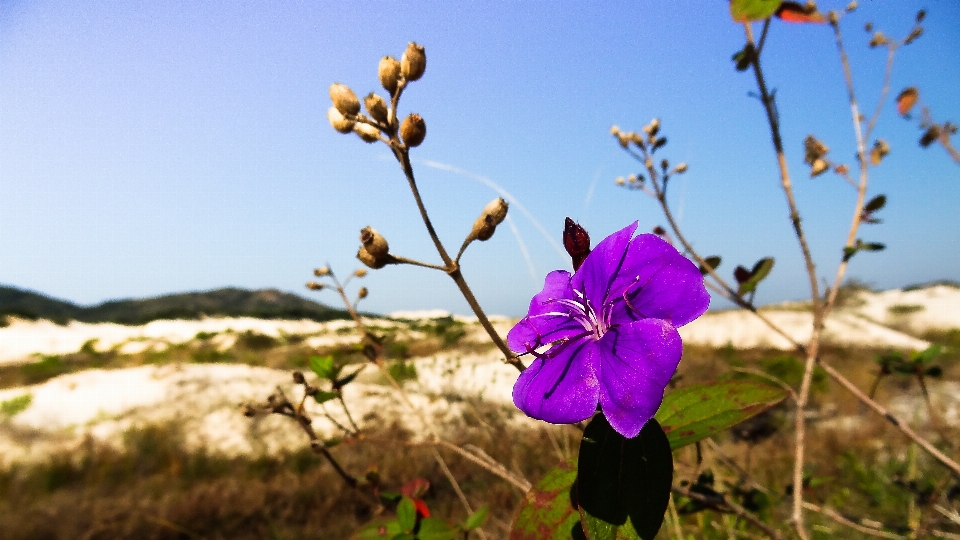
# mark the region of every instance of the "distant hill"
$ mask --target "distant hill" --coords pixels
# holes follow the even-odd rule
[[[46,319],[61,323],[73,320],[92,323],[109,322],[130,325],[137,325],[160,319],[196,319],[204,317],[251,317],[267,319],[308,319],[318,321],[349,318],[346,311],[331,308],[323,304],[292,294],[273,289],[251,290],[235,288],[225,288],[202,292],[194,292],[165,295],[152,298],[115,300],[91,306],[80,306],[71,302],[52,298],[36,292],[0,285],[0,317],[11,316],[30,319]]]

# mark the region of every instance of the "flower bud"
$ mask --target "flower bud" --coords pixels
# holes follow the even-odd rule
[[[471,236],[481,241],[485,241],[492,237],[498,225],[505,219],[508,209],[508,203],[502,198],[496,198],[485,206],[480,215],[474,222],[470,235]]]
[[[625,181],[623,177],[622,176],[615,178],[615,183],[620,186],[623,186],[625,183]]]
[[[676,174],[681,174],[685,173],[688,169],[688,165],[684,162],[677,165],[674,170]]]
[[[616,125],[612,125],[610,129],[610,134],[614,136],[618,136],[620,132],[620,128]]]
[[[409,81],[415,81],[421,78],[425,71],[426,64],[425,49],[414,42],[410,42],[400,61],[402,75]]]
[[[325,287],[323,284],[316,282],[309,282],[305,285],[308,289],[317,291],[321,290]]]
[[[563,243],[567,252],[571,257],[574,270],[578,270],[580,266],[590,252],[590,240],[589,235],[585,229],[579,224],[574,222],[571,218],[566,217],[563,235]]]
[[[353,129],[355,122],[346,118],[336,107],[331,107],[328,111],[328,120],[335,130],[341,133],[350,133]]]
[[[362,278],[366,276],[367,274],[367,270],[360,268],[362,269],[359,269],[355,270],[354,275],[358,278]]]
[[[387,123],[388,115],[388,108],[384,99],[375,93],[372,92],[364,98],[364,104],[371,117],[382,123]]]
[[[329,268],[325,266],[315,269],[313,273],[317,277],[322,277],[330,274],[331,272]]]
[[[363,299],[367,297],[369,292],[367,288],[365,287],[361,287],[358,291],[357,295],[359,299]]]
[[[353,130],[364,142],[371,143],[376,142],[379,138],[380,131],[376,127],[363,123],[359,123],[354,126]]]
[[[384,56],[381,60],[378,67],[378,74],[382,87],[389,92],[391,96],[396,92],[401,72],[401,65],[396,59],[390,56]]]
[[[617,136],[618,142],[622,148],[627,148],[631,139],[629,134],[620,132]]]
[[[378,258],[387,255],[389,251],[389,245],[385,238],[373,228],[368,226],[361,230],[360,239],[364,249],[373,256]]]
[[[347,86],[339,83],[335,83],[330,86],[329,93],[334,106],[338,111],[344,115],[354,115],[360,112],[360,103],[355,93]]]
[[[420,115],[414,113],[407,116],[403,121],[400,128],[400,134],[407,147],[414,147],[418,146],[423,142],[426,132],[425,122]]]

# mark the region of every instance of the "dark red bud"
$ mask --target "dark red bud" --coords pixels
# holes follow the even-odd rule
[[[586,230],[580,225],[574,222],[571,218],[567,217],[565,220],[565,225],[563,235],[563,243],[567,252],[571,257],[575,272],[580,266],[590,252],[590,237]]]
[[[663,227],[659,226],[655,226],[652,232],[658,236],[662,236],[666,235],[666,231]]]

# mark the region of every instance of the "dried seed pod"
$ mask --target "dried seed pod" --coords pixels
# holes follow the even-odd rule
[[[817,158],[811,165],[811,171],[810,176],[815,177],[821,175],[829,169],[829,163],[825,160],[821,158]]]
[[[384,267],[389,261],[389,256],[376,257],[368,252],[362,245],[357,254],[357,257],[363,264],[372,269],[378,269]]]
[[[317,277],[322,277],[330,274],[331,272],[329,268],[325,266],[315,269],[313,273]]]
[[[360,112],[360,103],[355,93],[348,87],[340,83],[335,83],[330,86],[329,93],[334,106],[338,111],[344,115],[354,115]]]
[[[359,299],[363,299],[367,297],[369,292],[367,288],[365,287],[361,287],[358,291],[357,295]]]
[[[389,245],[385,238],[376,230],[369,226],[362,229],[360,235],[360,240],[366,250],[375,257],[379,257],[387,255],[389,251]]]
[[[292,373],[292,377],[295,384],[303,384],[305,383],[305,379],[303,373],[299,371],[295,371]]]
[[[362,278],[366,276],[368,272],[364,269],[360,268],[360,269],[355,270],[354,275],[358,278]]]
[[[400,128],[400,134],[407,147],[415,147],[420,145],[424,140],[426,133],[426,127],[423,118],[418,114],[413,113],[407,116],[403,121]]]
[[[317,282],[309,282],[305,285],[308,289],[317,291],[321,290],[326,287],[322,284]]]
[[[485,241],[492,237],[497,227],[506,217],[508,210],[508,203],[502,198],[496,198],[485,206],[480,215],[475,221],[471,231],[470,236],[481,241]]]
[[[364,104],[371,117],[379,122],[386,124],[388,119],[388,108],[384,99],[380,96],[372,92],[364,98]]]
[[[616,125],[612,125],[610,129],[610,134],[617,137],[620,132],[620,128]]]
[[[688,169],[688,165],[684,162],[679,164],[675,167],[674,172],[678,174],[684,174]]]
[[[379,138],[380,131],[376,127],[363,123],[357,123],[354,127],[353,131],[365,142],[370,143],[376,142]]]
[[[810,134],[804,139],[805,162],[811,165],[813,165],[816,160],[821,158],[829,152],[829,148]]]
[[[346,118],[336,107],[331,107],[328,111],[328,120],[335,130],[341,133],[350,133],[353,129],[355,122]]]
[[[425,48],[414,42],[410,42],[400,61],[401,69],[401,73],[406,80],[411,81],[415,81],[421,78],[425,71],[426,63]]]
[[[654,117],[648,125],[643,127],[643,131],[647,134],[652,137],[656,136],[659,130],[660,126],[660,120]]]
[[[622,176],[615,178],[615,183],[620,186],[621,186],[625,185],[625,181],[623,177]]]
[[[378,74],[382,87],[389,92],[391,96],[396,92],[401,73],[401,63],[391,56],[384,56],[381,60],[378,67]]]

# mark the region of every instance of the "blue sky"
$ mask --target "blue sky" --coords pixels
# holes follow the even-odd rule
[[[444,242],[455,251],[482,206],[498,194],[478,177],[500,185],[558,240],[565,215],[580,221],[596,241],[635,220],[643,231],[665,222],[655,202],[642,194],[615,188],[614,177],[640,171],[609,135],[610,124],[637,131],[654,116],[661,118],[669,143],[662,155],[691,168],[671,186],[671,201],[689,238],[706,254],[721,254],[725,275],[764,256],[776,256],[776,267],[756,297],[762,303],[805,297],[809,289],[789,222],[765,119],[755,98],[752,74],[735,72],[729,57],[743,46],[743,29],[730,21],[725,2],[233,2],[75,2],[3,0],[0,4],[0,281],[83,303],[226,286],[274,287],[303,294],[312,268],[328,262],[343,275],[357,267],[358,232],[368,224],[384,233],[396,254],[438,262],[401,173],[385,146],[338,134],[327,124],[328,85],[342,81],[361,95],[379,89],[375,67],[385,53],[399,57],[409,40],[427,46],[427,74],[405,92],[399,111],[423,114],[429,135],[412,156],[423,196]],[[789,163],[820,276],[832,280],[851,218],[855,192],[835,175],[807,178],[801,140],[813,132],[831,148],[831,158],[851,162],[856,147],[835,44],[829,27],[774,22],[763,59],[769,83],[777,93]],[[960,279],[960,241],[956,216],[960,201],[960,168],[939,148],[919,149],[917,123],[900,119],[888,105],[875,133],[889,142],[893,153],[872,172],[870,194],[888,194],[883,224],[864,228],[861,237],[888,244],[887,251],[854,257],[849,274],[883,288],[938,279]],[[867,0],[843,25],[863,110],[871,113],[879,93],[885,52],[867,48],[867,20],[893,37],[908,33],[917,9],[928,8],[924,37],[897,53],[890,100],[905,86],[916,85],[938,120],[960,121],[960,3]],[[473,245],[463,259],[464,273],[488,311],[520,316],[547,272],[570,264],[516,207],[510,216],[530,256],[529,264],[510,228],[503,225],[491,241]],[[451,281],[435,271],[390,266],[365,278],[372,295],[363,306],[370,311],[440,308],[464,314],[469,310]],[[334,304],[331,293],[308,293],[315,299]],[[822,9],[841,8],[847,3],[822,1]]]

